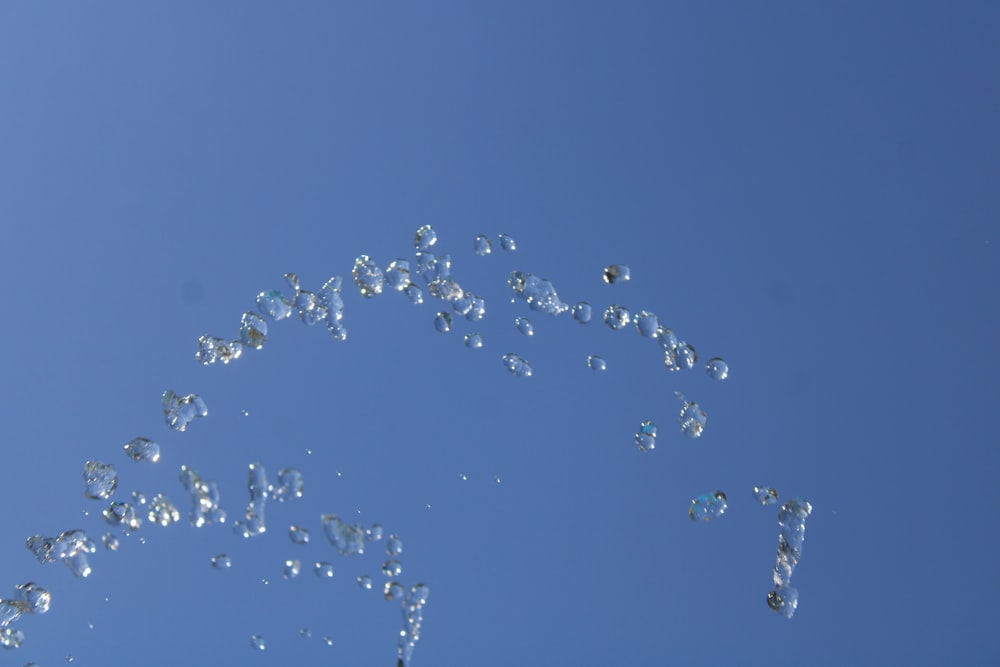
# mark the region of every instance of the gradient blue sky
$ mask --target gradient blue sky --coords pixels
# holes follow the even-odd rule
[[[28,640],[1,663],[134,664],[391,665],[399,611],[353,582],[363,572],[382,582],[378,552],[353,560],[336,555],[320,534],[324,511],[382,525],[404,538],[403,581],[429,583],[431,595],[413,665],[995,664],[999,546],[995,526],[998,285],[998,5],[989,2],[607,3],[568,2],[8,3],[0,4],[0,273],[6,293],[2,334],[5,526],[0,537],[0,586],[36,581],[54,593],[51,613],[19,622]],[[432,325],[438,302],[416,307],[397,294],[366,301],[346,287],[348,342],[292,321],[274,327],[268,345],[227,367],[201,368],[193,359],[199,334],[235,336],[240,314],[291,270],[314,290],[364,252],[383,264],[412,256],[414,230],[433,224],[461,285],[488,298],[487,321],[438,335]],[[227,527],[145,527],[116,553],[98,551],[89,580],[32,560],[24,538],[82,527],[99,538],[101,503],[84,499],[81,469],[88,458],[117,464],[121,491],[163,492],[188,512],[177,476],[182,463],[219,482],[231,519],[246,505],[246,464],[303,470],[307,496],[268,510],[268,534],[243,542]],[[552,279],[564,300],[651,309],[706,359],[721,354],[732,366],[729,381],[713,383],[701,369],[669,375],[654,344],[636,334],[530,313],[537,335],[520,337],[505,278],[515,268]],[[776,509],[753,505],[755,483],[812,501],[803,558],[792,579],[802,598],[790,622],[765,607],[778,536]],[[167,388],[203,395],[211,415],[180,435],[164,427],[158,397]],[[704,438],[691,442],[677,431],[675,390],[701,403],[710,416]],[[726,490],[730,509],[718,522],[694,526],[685,515],[692,496]],[[286,558],[335,563],[334,581],[280,578]],[[120,446],[140,434],[163,445],[156,467],[129,462]],[[476,257],[474,235],[513,234],[518,251]],[[638,453],[632,435],[644,418],[660,424],[657,450]],[[514,350],[532,361],[530,380],[507,375],[499,356]],[[616,261],[631,265],[631,283],[605,286],[600,269]],[[286,539],[291,522],[312,528],[313,543],[298,548]],[[208,559],[221,551],[234,557],[231,571],[212,571]],[[466,350],[461,335],[481,330],[486,348]],[[588,353],[609,361],[604,375],[585,368]],[[267,652],[250,650],[252,633],[266,637]]]

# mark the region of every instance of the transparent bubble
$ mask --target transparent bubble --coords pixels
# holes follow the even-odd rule
[[[385,281],[389,288],[395,291],[402,292],[411,284],[409,262],[403,259],[397,259],[388,266],[384,274]]]
[[[773,505],[777,503],[779,495],[777,490],[773,488],[760,486],[755,486],[753,489],[753,495],[755,500],[762,505]]]
[[[435,329],[440,333],[446,333],[450,332],[452,325],[452,318],[451,314],[443,311],[437,313],[434,322]]]
[[[516,251],[516,242],[509,234],[502,233],[498,236],[501,248],[506,251]]]
[[[383,291],[385,280],[384,274],[377,264],[367,255],[361,255],[356,258],[352,273],[355,282],[364,298],[371,298],[379,294]]]
[[[226,512],[220,507],[221,495],[216,482],[203,480],[195,470],[183,464],[179,478],[185,490],[189,492],[192,508],[189,515],[191,526],[200,528],[207,524],[223,524],[226,520]]]
[[[592,308],[589,303],[582,301],[576,303],[572,308],[572,314],[574,319],[581,324],[589,323],[592,317]]]
[[[592,370],[599,371],[605,371],[607,366],[605,361],[602,357],[594,355],[589,355],[587,361],[588,365]]]
[[[403,290],[408,299],[415,305],[419,305],[423,303],[423,292],[416,284],[411,283]]]
[[[269,491],[272,498],[278,502],[284,502],[287,500],[301,498],[304,491],[303,475],[297,468],[286,468],[279,471],[277,479],[278,484],[271,487]]]
[[[561,301],[554,286],[549,280],[541,278],[532,274],[519,271],[513,271],[508,278],[508,284],[512,289],[517,297],[527,302],[531,309],[537,311],[552,315],[558,315],[569,309],[568,305]]]
[[[259,315],[251,311],[246,311],[241,318],[240,335],[240,342],[244,345],[254,349],[261,349],[267,340],[268,327],[266,321]]]
[[[173,390],[167,389],[162,396],[161,403],[166,423],[171,428],[182,433],[193,420],[208,416],[208,409],[203,399],[194,393],[182,397],[175,394]]]
[[[692,521],[710,521],[721,517],[724,513],[727,507],[727,499],[725,494],[721,491],[717,491],[713,494],[708,494],[700,496],[692,500],[689,510],[689,516]]]
[[[393,559],[386,561],[382,566],[382,573],[388,577],[398,577],[402,572],[402,565],[400,561]]]
[[[790,620],[796,611],[799,597],[798,590],[788,585],[776,588],[769,593],[767,597],[767,603],[770,608]]]
[[[361,575],[357,577],[357,582],[360,588],[367,590],[372,590],[373,582],[371,577],[367,575]]]
[[[434,229],[429,225],[423,225],[417,230],[414,241],[414,244],[417,250],[422,251],[426,251],[437,243],[437,235]]]
[[[117,551],[120,545],[119,539],[113,534],[109,532],[105,534],[102,538],[102,542],[106,549],[112,551]]]
[[[489,238],[484,235],[479,235],[475,237],[473,244],[473,249],[475,254],[481,256],[489,255],[492,251],[492,244]]]
[[[661,326],[658,316],[650,311],[644,310],[635,316],[634,321],[638,331],[643,337],[656,339],[658,337]]]
[[[307,528],[295,525],[289,527],[289,537],[292,543],[302,545],[309,543],[309,532]]]
[[[603,319],[605,323],[613,330],[617,331],[626,328],[630,322],[630,314],[627,308],[621,305],[613,304],[606,309]]]
[[[118,480],[115,468],[112,464],[107,464],[95,461],[86,461],[83,475],[86,487],[84,496],[91,499],[107,499],[117,490]]]
[[[522,335],[530,337],[534,335],[534,329],[532,323],[527,318],[521,317],[517,317],[515,320],[515,326]]]
[[[239,341],[231,341],[227,343],[224,339],[206,335],[202,335],[198,340],[199,349],[195,356],[198,361],[204,365],[211,365],[220,360],[224,365],[241,356],[243,347]]]
[[[178,510],[164,494],[160,493],[155,495],[150,502],[147,516],[149,521],[165,527],[180,520],[180,514]]]
[[[686,402],[680,411],[679,418],[681,431],[689,438],[697,438],[701,436],[707,421],[707,414],[701,409],[697,403],[691,402]]]
[[[386,600],[401,600],[405,594],[405,589],[402,584],[396,581],[391,581],[384,584],[383,593]]]
[[[274,320],[282,320],[290,317],[293,311],[292,305],[286,297],[282,295],[280,291],[272,290],[262,292],[258,295],[256,300],[258,309],[260,313]]]
[[[654,422],[647,420],[640,423],[640,428],[635,436],[635,441],[639,450],[643,452],[650,451],[655,448],[656,432],[656,426]]]
[[[483,338],[481,334],[477,332],[466,334],[464,340],[465,346],[474,349],[481,349],[483,346]]]
[[[383,527],[379,524],[373,524],[370,528],[365,531],[366,535],[366,540],[370,542],[378,541],[382,539],[383,535]]]
[[[630,270],[628,266],[623,264],[614,264],[605,268],[603,274],[603,280],[608,284],[616,284],[622,282],[626,282],[630,280]]]
[[[217,570],[223,570],[230,569],[232,565],[232,559],[226,554],[222,553],[212,557],[211,562],[212,567]]]
[[[514,375],[520,377],[530,377],[532,374],[532,369],[529,362],[522,358],[518,355],[513,353],[503,355],[502,360],[505,367]]]
[[[317,577],[324,579],[331,579],[334,575],[334,569],[332,564],[325,561],[315,563],[314,572]]]
[[[160,455],[160,448],[158,444],[144,437],[138,437],[124,445],[125,454],[134,461],[155,463],[159,461]]]
[[[250,644],[253,649],[258,651],[262,651],[266,650],[266,644],[264,639],[261,635],[253,634],[250,640]]]
[[[389,556],[394,557],[400,555],[403,550],[403,544],[401,539],[398,535],[392,534],[388,537],[386,545],[386,551]]]
[[[330,543],[344,555],[360,555],[364,553],[366,531],[359,526],[347,524],[335,515],[322,515],[321,519],[324,531]]]
[[[729,371],[727,363],[720,357],[713,357],[706,365],[706,370],[710,378],[717,380],[725,380],[728,376]]]
[[[282,574],[285,579],[291,579],[297,577],[301,570],[301,562],[298,560],[286,560],[283,567]]]

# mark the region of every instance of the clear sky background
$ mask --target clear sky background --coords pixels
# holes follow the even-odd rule
[[[416,666],[992,664],[999,662],[996,418],[1000,268],[997,255],[1000,11],[995,3],[199,2],[98,4],[5,2],[0,5],[0,241],[4,528],[0,534],[0,597],[33,580],[54,594],[51,613],[17,622],[28,636],[20,650],[0,652],[0,664],[161,665],[393,665],[399,608],[354,583],[364,573],[381,585],[382,542],[357,559],[340,556],[321,536],[319,514],[331,512],[403,537],[403,581],[431,586]],[[227,366],[202,367],[193,359],[199,335],[233,336],[259,290],[285,288],[281,274],[296,271],[307,289],[349,272],[356,256],[413,260],[413,232],[431,223],[461,285],[487,298],[487,320],[434,332],[435,299],[415,307],[398,293],[367,300],[345,285],[347,342],[293,320],[274,325],[267,345]],[[77,581],[62,564],[38,565],[23,544],[28,536],[81,528],[99,540],[103,502],[84,499],[81,472],[88,458],[116,464],[121,500],[134,490],[166,493],[185,515],[179,525],[145,526],[113,554],[98,546],[91,578]],[[697,369],[668,374],[656,344],[635,333],[529,312],[504,283],[515,268],[551,279],[565,301],[650,309],[699,352]],[[231,521],[246,508],[246,466],[256,460],[270,472],[294,465],[306,476],[303,499],[267,507],[268,533],[243,541],[228,526],[190,527],[178,469],[185,464],[218,483]],[[750,490],[760,483],[811,501],[804,553],[792,580],[802,597],[790,622],[765,606],[778,540],[777,508],[755,505]],[[211,414],[180,435],[164,426],[158,397],[167,388],[204,396]],[[678,431],[676,390],[699,402],[709,415],[703,438],[689,441]],[[691,497],[725,490],[730,508],[719,521],[694,525],[686,515]],[[162,444],[158,465],[130,462],[121,445],[140,434]],[[475,234],[514,236],[517,251],[472,254]],[[639,453],[632,436],[644,418],[660,426],[656,450]],[[531,360],[532,378],[510,376],[499,361],[509,351]],[[631,282],[606,286],[600,271],[615,261],[631,266]],[[716,354],[730,362],[730,379],[714,383],[702,363]],[[292,545],[286,531],[293,522],[311,528],[310,545]],[[320,581],[310,570],[319,559],[334,563],[334,580]],[[526,339],[512,325],[518,314],[530,317],[537,333]],[[229,571],[213,571],[209,558],[224,551],[234,559]],[[300,577],[282,580],[283,561],[302,560]],[[470,330],[484,334],[483,350],[462,346]],[[586,368],[589,353],[608,360],[605,374]],[[264,653],[249,647],[254,632],[268,642]]]

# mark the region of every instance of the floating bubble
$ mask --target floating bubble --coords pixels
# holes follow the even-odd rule
[[[261,635],[253,634],[250,640],[250,644],[253,649],[258,651],[262,651],[266,650],[266,644],[264,639]]]
[[[85,497],[92,499],[107,499],[116,491],[118,482],[117,474],[115,468],[112,464],[107,464],[95,461],[86,461],[83,476],[86,484]]]
[[[207,524],[223,524],[226,520],[226,512],[220,507],[221,495],[216,482],[203,480],[194,469],[184,465],[181,469],[179,478],[184,488],[190,495],[192,507],[189,515],[191,526],[200,528]]]
[[[399,292],[405,291],[409,285],[413,284],[410,278],[410,273],[409,262],[403,259],[397,259],[391,263],[387,268],[384,275],[386,284],[393,290]]]
[[[537,311],[552,315],[558,315],[569,309],[568,305],[561,301],[554,286],[551,282],[528,273],[513,271],[507,279],[516,296],[526,301],[531,309]]]
[[[513,353],[503,355],[502,360],[505,367],[513,374],[519,377],[530,377],[532,374],[532,369],[529,363],[518,355]]]
[[[286,579],[291,579],[297,577],[301,570],[301,562],[298,560],[286,560],[283,567],[283,577]]]
[[[110,551],[117,551],[120,545],[119,539],[113,534],[109,532],[105,534],[102,538],[102,542],[106,549]]]
[[[713,357],[706,365],[706,370],[710,378],[717,380],[725,380],[728,376],[728,365],[721,357]]]
[[[481,349],[483,346],[483,338],[481,334],[477,332],[467,334],[464,339],[465,346],[474,349]]]
[[[522,335],[530,337],[534,335],[534,329],[532,323],[527,318],[521,317],[517,317],[515,320],[515,326]]]
[[[383,593],[386,600],[401,600],[405,594],[405,589],[403,585],[396,581],[391,581],[386,583],[383,589]]]
[[[260,313],[273,320],[281,320],[289,318],[293,311],[292,303],[276,289],[259,293],[256,300],[257,306]]]
[[[724,513],[727,507],[727,499],[725,494],[721,491],[717,491],[713,494],[708,494],[700,496],[692,500],[689,510],[689,516],[692,521],[710,521],[721,517]]]
[[[142,524],[142,519],[139,515],[135,507],[125,502],[112,502],[108,508],[102,513],[106,523],[115,527],[120,527],[124,530],[129,531],[134,531],[139,529]]]
[[[572,308],[572,316],[578,323],[583,324],[589,323],[592,318],[592,308],[589,303],[582,301],[576,303]]]
[[[357,582],[360,588],[367,590],[371,590],[373,583],[372,578],[367,575],[361,575],[357,577]]]
[[[679,418],[681,431],[689,438],[697,438],[701,436],[707,421],[707,414],[701,409],[697,403],[691,402],[686,402],[680,411]]]
[[[587,361],[588,365],[592,370],[599,371],[606,371],[606,362],[602,357],[594,355],[589,355]]]
[[[348,525],[336,515],[321,515],[324,532],[331,544],[344,555],[360,555],[364,553],[366,531],[357,525]]]
[[[356,258],[352,273],[355,282],[364,298],[371,298],[381,293],[383,289],[385,281],[384,275],[381,269],[368,255],[361,255]]]
[[[178,510],[164,494],[158,493],[150,502],[147,516],[149,521],[165,527],[180,520],[180,514]]]
[[[265,513],[265,508],[270,486],[268,482],[265,468],[258,462],[249,464],[248,477],[248,488],[250,499],[245,514],[245,518],[234,522],[234,532],[244,538],[248,538],[260,535],[266,532]]]
[[[440,333],[446,333],[450,332],[452,325],[452,315],[446,312],[442,311],[437,313],[434,322],[435,329]]]
[[[382,566],[382,573],[388,577],[398,577],[402,572],[402,565],[399,560],[392,559],[386,561]]]
[[[301,545],[309,543],[309,532],[307,528],[295,525],[289,527],[289,537],[292,543]]]
[[[183,433],[193,420],[208,416],[208,409],[203,399],[194,393],[183,397],[176,395],[173,390],[168,389],[163,393],[161,401],[166,423],[170,428]]]
[[[661,326],[658,316],[648,310],[643,310],[635,316],[634,321],[636,327],[641,336],[648,338],[657,338],[660,330]]]
[[[226,554],[222,553],[212,557],[211,562],[212,567],[217,570],[223,570],[230,569],[232,565],[232,559]]]
[[[331,579],[334,575],[334,569],[332,564],[325,561],[315,563],[314,572],[317,577],[324,579]]]
[[[501,248],[506,251],[516,251],[516,242],[509,234],[502,233],[498,236]]]
[[[605,268],[603,274],[603,280],[608,284],[616,284],[620,282],[626,282],[630,280],[630,270],[628,265],[620,264],[614,264]]]
[[[279,484],[270,488],[270,496],[278,502],[284,502],[290,499],[303,497],[304,485],[302,473],[298,469],[292,468],[286,468],[279,471],[277,479]]]
[[[492,250],[492,244],[489,238],[484,235],[477,235],[473,242],[473,250],[476,255],[483,256],[491,254]]]
[[[769,487],[755,486],[753,490],[754,499],[762,505],[773,505],[777,503],[779,494],[777,490]]]
[[[620,305],[614,304],[606,309],[603,319],[605,323],[613,330],[618,331],[627,327],[630,321],[630,311],[625,307]]]
[[[635,441],[639,450],[643,452],[650,451],[655,448],[656,430],[656,426],[654,422],[647,420],[641,423],[639,431],[635,434]]]
[[[125,454],[134,461],[155,463],[159,461],[160,455],[160,448],[158,444],[147,438],[143,437],[138,437],[124,445]]]
[[[258,350],[262,348],[267,339],[268,328],[265,320],[257,314],[251,311],[246,311],[241,318],[240,337],[240,342],[244,345]]]
[[[434,229],[429,225],[424,225],[417,229],[414,241],[414,245],[418,251],[426,251],[437,243],[437,235]]]
[[[388,537],[386,545],[386,551],[389,556],[395,557],[401,554],[403,550],[403,544],[401,539],[398,535],[392,534]]]
[[[243,345],[238,341],[233,341],[227,342],[222,338],[203,335],[198,339],[198,350],[195,355],[197,360],[204,365],[211,365],[220,360],[224,365],[241,356]]]

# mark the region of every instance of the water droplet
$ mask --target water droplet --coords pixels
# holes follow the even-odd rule
[[[643,337],[655,339],[658,338],[661,326],[658,316],[648,310],[643,310],[635,316],[634,320],[637,330]]]
[[[417,285],[410,283],[405,289],[404,291],[408,299],[415,305],[419,305],[423,303],[423,292]]]
[[[309,543],[309,532],[307,528],[295,525],[289,527],[289,537],[292,543],[301,545]]]
[[[311,629],[303,627],[299,631],[300,638],[301,637],[305,638],[309,638],[312,636]]]
[[[251,311],[246,311],[241,318],[240,337],[240,342],[244,345],[254,349],[261,349],[267,340],[268,327],[266,321],[259,315]]]
[[[231,558],[227,555],[223,553],[212,557],[211,560],[211,564],[214,569],[221,570],[231,569],[232,563]]]
[[[200,528],[207,524],[223,524],[226,520],[226,512],[220,507],[221,495],[216,482],[203,480],[195,470],[183,464],[179,478],[185,490],[189,492],[192,508],[189,515],[191,526]]]
[[[434,322],[435,329],[440,333],[446,333],[450,332],[452,325],[452,318],[451,314],[443,311],[437,313]]]
[[[259,635],[255,634],[251,636],[250,644],[252,648],[258,651],[262,651],[266,650],[266,646],[264,638]]]
[[[485,299],[478,295],[473,297],[472,303],[472,307],[466,315],[466,319],[471,322],[476,322],[480,321],[485,317],[486,309]]]
[[[149,521],[165,527],[180,520],[180,514],[178,510],[164,494],[160,493],[153,497],[150,502],[147,516]]]
[[[368,255],[361,255],[356,258],[352,273],[355,282],[364,298],[371,298],[381,293],[383,289],[385,281],[384,275],[381,269]]]
[[[516,251],[516,242],[509,234],[502,233],[498,236],[501,248],[506,251]]]
[[[403,544],[401,539],[398,535],[392,534],[387,538],[386,551],[389,556],[394,557],[400,555],[403,550]]]
[[[460,472],[459,477],[462,481],[467,481],[468,479],[467,475],[465,473],[461,473]]]
[[[727,499],[725,494],[721,491],[717,491],[713,494],[708,494],[700,496],[692,500],[689,510],[689,516],[692,521],[710,521],[722,516],[727,507]]]
[[[665,363],[669,368],[673,363],[673,357],[672,352],[679,346],[679,341],[676,335],[668,328],[661,326],[657,330],[656,338],[664,352],[668,354],[668,359],[665,359]]]
[[[635,441],[639,450],[643,452],[650,451],[655,448],[656,430],[656,426],[654,422],[647,420],[641,423],[639,431],[635,434]]]
[[[301,498],[304,491],[304,483],[302,474],[297,468],[286,468],[279,471],[277,478],[278,484],[270,488],[270,496],[278,502],[284,502],[287,500]]]
[[[334,645],[334,641],[331,637],[327,636],[324,636],[323,639],[324,644],[331,647]]]
[[[283,567],[282,574],[285,579],[291,579],[297,577],[301,570],[301,562],[298,560],[286,560]]]
[[[553,284],[549,281],[529,273],[524,273],[520,271],[512,271],[508,279],[508,284],[514,292],[515,296],[527,302],[529,307],[533,310],[552,315],[558,315],[569,310],[569,306],[561,301]]]
[[[18,593],[19,602],[25,603],[19,606],[28,614],[43,614],[49,611],[51,603],[51,593],[34,582],[27,582],[16,586]],[[4,623],[0,620],[0,626]]]
[[[713,357],[706,365],[707,372],[710,377],[716,380],[725,380],[728,376],[729,371],[727,363],[720,357]]]
[[[494,478],[494,480],[496,484],[500,484],[501,482],[502,481],[500,476],[499,475],[495,475]]]
[[[779,494],[777,490],[769,487],[755,486],[753,490],[754,499],[762,505],[773,505],[777,503]]]
[[[373,582],[370,576],[366,575],[361,575],[357,577],[357,582],[360,588],[367,590],[372,590]]]
[[[671,350],[665,351],[665,364],[669,370],[674,371],[691,369],[696,365],[698,356],[693,346],[688,343],[681,341]]]
[[[707,414],[701,409],[697,403],[691,402],[686,402],[680,412],[679,418],[681,431],[689,438],[697,438],[701,436],[707,421]]]
[[[393,559],[391,560],[387,560],[382,566],[382,574],[388,577],[398,577],[402,572],[402,565],[400,561]]]
[[[91,499],[106,499],[113,495],[117,488],[118,480],[114,465],[102,463],[97,461],[86,461],[83,475],[86,487],[84,496]]]
[[[412,284],[410,273],[409,262],[400,258],[390,263],[384,274],[386,283],[390,289],[399,292],[405,291],[408,286]]]
[[[119,539],[115,535],[111,533],[106,533],[102,538],[102,542],[106,549],[110,551],[117,551],[120,545]]]
[[[120,527],[125,530],[132,531],[138,530],[142,524],[142,519],[133,505],[123,502],[112,502],[109,507],[102,512],[105,522],[111,526]]]
[[[300,283],[297,274],[293,273],[285,273],[283,277],[285,278],[286,283],[293,291],[297,293],[300,289]]]
[[[411,587],[409,599],[410,603],[418,605],[425,605],[429,597],[429,586],[423,583],[417,583]]]
[[[481,334],[477,332],[467,334],[464,339],[465,346],[474,349],[481,349],[483,346],[483,338]]]
[[[630,314],[627,308],[621,305],[613,304],[607,308],[604,314],[604,322],[613,330],[621,330],[627,327],[630,321]]]
[[[330,543],[344,555],[360,555],[364,553],[366,532],[359,525],[348,525],[336,515],[322,515],[321,519],[324,531]]]
[[[801,497],[795,497],[785,503],[779,513],[779,544],[773,580],[780,593],[781,589],[789,586],[793,570],[801,558],[804,541],[805,522],[812,510],[811,505]],[[790,617],[794,609],[786,616]]]
[[[606,371],[606,362],[602,357],[594,355],[590,355],[587,359],[587,363],[589,367],[593,370],[598,371]]]
[[[437,240],[437,235],[434,229],[429,225],[423,225],[417,230],[414,241],[414,245],[418,251],[426,251],[436,244]]]
[[[314,572],[316,576],[325,579],[331,579],[334,575],[334,569],[332,564],[323,560],[322,562],[317,562],[314,567]]]
[[[767,599],[767,603],[769,607],[786,618],[790,620],[796,611],[799,596],[796,588],[789,586],[783,586],[775,589],[768,593]]]
[[[507,368],[509,372],[519,377],[530,377],[532,374],[532,369],[529,362],[518,355],[513,353],[509,353],[502,356],[503,365]]]
[[[370,542],[378,541],[382,539],[383,535],[383,527],[379,524],[373,524],[370,528],[366,530],[366,540]]]
[[[248,410],[244,409],[242,409],[241,412],[244,417],[248,417],[250,413],[249,412]]]
[[[291,316],[293,310],[292,305],[286,297],[276,290],[260,292],[256,300],[259,312],[271,319],[276,320],[282,320]]]
[[[405,589],[402,584],[396,581],[391,581],[386,583],[383,590],[384,592],[384,598],[389,601],[402,599],[405,593]]]
[[[162,395],[161,404],[167,425],[176,431],[184,432],[189,424],[194,420],[208,416],[208,409],[203,399],[194,393],[181,397],[172,390],[167,389]]]
[[[608,284],[616,284],[620,282],[626,282],[630,280],[630,270],[628,266],[623,264],[616,264],[605,267],[603,274],[603,280]]]
[[[572,308],[572,316],[578,323],[583,324],[589,323],[592,317],[592,308],[589,303],[582,301],[576,303]]]
[[[515,325],[517,329],[522,335],[530,337],[534,335],[534,329],[532,323],[527,318],[521,317],[517,317],[515,320]]]
[[[489,238],[484,235],[479,235],[475,237],[473,244],[473,248],[475,255],[484,256],[491,254],[492,250],[492,244]]]
[[[221,338],[202,335],[198,340],[198,350],[195,356],[197,361],[205,365],[211,365],[219,361],[226,364],[235,359],[239,358],[242,354],[243,345],[238,341],[233,341],[227,342]]]

